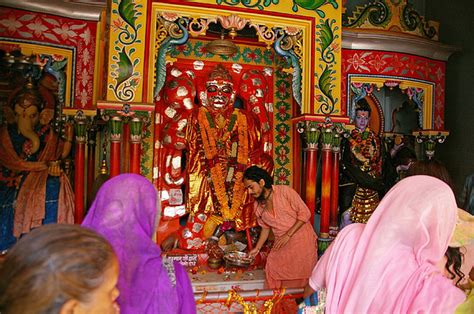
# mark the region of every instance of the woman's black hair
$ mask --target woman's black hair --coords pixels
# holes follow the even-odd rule
[[[271,175],[265,170],[257,166],[252,166],[248,168],[247,168],[244,173],[244,179],[251,180],[257,182],[259,182],[262,178],[265,182],[264,187],[267,188],[271,188],[273,184],[273,179]]]
[[[465,275],[460,269],[462,264],[463,256],[465,254],[461,253],[461,252],[459,247],[448,247],[447,251],[445,253],[446,258],[447,256],[446,269],[451,276],[451,280],[452,279],[456,278],[457,275],[460,278],[456,281],[456,285],[458,285],[465,276]],[[451,268],[452,265],[452,270]]]

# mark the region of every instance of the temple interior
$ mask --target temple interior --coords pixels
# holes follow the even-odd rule
[[[304,293],[301,286],[269,290],[264,268],[272,248],[258,244],[262,217],[254,212],[264,203],[252,190],[246,168],[255,165],[272,175],[274,185],[290,186],[310,210],[308,220],[318,238],[315,249],[321,256],[348,221],[366,223],[385,194],[409,173],[410,166],[417,162],[438,163],[447,169],[458,207],[473,213],[474,138],[472,132],[474,89],[468,85],[474,81],[474,6],[471,1],[413,0],[240,1],[236,0],[2,0],[0,6],[0,140],[1,250],[6,254],[20,237],[40,225],[51,223],[82,223],[105,181],[126,173],[141,175],[155,186],[160,221],[153,236],[163,255],[181,263],[189,272],[198,312],[215,314],[225,311],[250,313],[254,305],[268,312],[280,301],[288,307]],[[260,249],[252,263],[234,254]],[[268,240],[278,243],[280,235],[274,229]]]

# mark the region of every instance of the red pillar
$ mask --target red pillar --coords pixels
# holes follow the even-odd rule
[[[111,168],[110,172],[110,176],[111,178],[120,174],[120,169],[121,151],[120,153],[121,148],[121,144],[122,143],[118,142],[111,141],[110,148],[110,168]]]
[[[120,116],[115,116],[111,118],[110,139],[110,178],[111,178],[120,174],[121,166],[121,142],[122,124],[122,120]]]
[[[331,203],[331,183],[332,167],[331,150],[331,146],[323,144],[322,155],[322,176],[321,199],[321,215],[320,232],[321,238],[329,238],[330,207]]]
[[[76,142],[75,149],[75,166],[74,181],[75,203],[75,224],[81,224],[82,222],[84,211],[84,175],[85,143]]]
[[[129,167],[131,173],[140,174],[141,149],[142,133],[142,121],[139,117],[134,117],[129,121],[130,129],[129,127],[130,133],[130,161]]]
[[[92,188],[95,178],[95,163],[96,141],[96,129],[92,127],[89,131],[88,134],[88,143],[87,148],[88,148],[87,171],[87,193],[86,197],[87,201],[87,204],[90,204],[91,200],[90,199],[92,192]]]
[[[309,147],[305,149],[306,158],[306,162],[305,169],[306,167],[305,176],[305,202],[310,210],[311,214],[311,223],[314,224],[314,219],[316,207],[316,187],[317,165],[317,147]]]
[[[339,165],[340,155],[339,146],[336,150],[333,146],[332,159],[332,165],[331,186],[331,190],[330,213],[330,236],[332,237],[337,235],[338,225],[338,198],[339,186],[338,188],[339,182]]]
[[[82,115],[75,115],[75,154],[74,161],[75,159],[74,182],[75,204],[74,221],[77,225],[81,223],[84,215],[84,199],[85,167],[85,158],[86,136],[86,118]]]
[[[127,173],[131,172],[130,166],[131,162],[131,153],[130,134],[130,130],[129,123],[124,123],[122,127],[121,146],[121,173]]]
[[[131,173],[140,174],[140,155],[141,147],[140,143],[133,143],[133,142],[129,145],[131,145],[130,171]]]

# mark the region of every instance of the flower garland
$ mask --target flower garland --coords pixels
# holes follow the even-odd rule
[[[234,109],[227,129],[223,136],[219,139],[219,143],[225,143],[225,141],[230,140],[231,133],[236,126],[238,135],[238,143],[231,144],[230,158],[237,158],[237,164],[226,171],[224,166],[219,160],[217,147],[218,143],[215,125],[209,112],[205,107],[201,107],[198,114],[199,128],[204,148],[204,152],[207,164],[210,170],[210,176],[217,199],[221,207],[221,213],[224,220],[233,220],[243,201],[245,190],[243,182],[243,173],[247,164],[249,153],[249,146],[247,134],[248,128],[246,116],[237,109]],[[234,181],[232,196],[231,207],[229,207],[229,196],[225,186],[225,181],[230,182]]]
[[[368,128],[367,128],[362,132],[357,129],[352,130],[349,138],[349,142],[350,146],[355,158],[361,163],[363,167],[369,167],[369,172],[374,174],[380,172],[379,157],[380,153],[379,150],[380,148],[375,133]]]
[[[285,294],[286,288],[278,288],[273,290],[273,295],[271,299],[267,299],[264,303],[262,311],[258,310],[256,303],[251,300],[247,303],[245,300],[235,289],[228,290],[228,297],[225,303],[229,309],[234,302],[239,304],[242,306],[244,314],[251,314],[258,313],[267,314],[271,314],[274,306],[280,302],[283,298]],[[259,299],[258,295],[259,291],[257,289],[257,297],[254,298],[255,302]]]

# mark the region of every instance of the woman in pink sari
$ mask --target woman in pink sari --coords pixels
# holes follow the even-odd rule
[[[160,210],[157,206],[157,192],[153,185],[144,177],[132,174],[124,174],[115,177],[106,182],[100,189],[82,225],[94,230],[103,236],[109,241],[117,255],[119,261],[120,271],[118,286],[120,293],[118,301],[122,313],[140,314],[151,313],[165,313],[169,314],[180,313],[187,314],[196,312],[192,288],[185,269],[179,264],[161,257],[161,251],[159,247],[152,239],[159,221]]]
[[[452,281],[444,276],[436,265],[443,257],[453,233],[456,221],[456,204],[454,196],[448,185],[436,178],[425,176],[414,176],[402,180],[386,194],[367,224],[353,224],[343,229],[325,253],[313,271],[304,295],[309,295],[312,291],[327,288],[326,313],[453,313],[455,309],[465,298],[463,292],[453,285]]]

